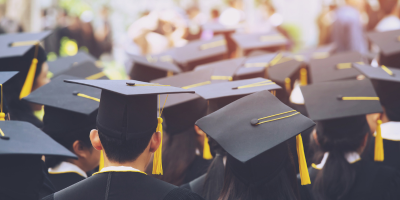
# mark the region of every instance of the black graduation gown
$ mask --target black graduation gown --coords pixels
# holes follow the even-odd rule
[[[199,195],[202,195],[203,186],[205,182],[206,176],[208,174],[203,174],[203,175],[199,177],[188,183],[182,185],[179,187],[187,189]]]
[[[196,156],[195,158],[189,167],[188,167],[186,175],[183,183],[187,183],[197,178],[206,173],[212,161],[213,160],[208,160],[204,159],[200,156]]]
[[[397,170],[400,170],[400,141],[389,140],[387,139],[383,139],[384,153],[384,161],[382,162],[375,162],[382,165],[393,167]],[[368,145],[366,149],[363,154],[363,159],[374,161],[375,143],[375,137],[371,136],[369,139]]]
[[[49,178],[53,184],[54,188],[55,188],[55,192],[59,191],[72,185],[85,179],[85,178],[80,175],[76,173],[61,173],[59,174],[48,174]]]
[[[189,200],[202,200],[201,197],[185,189],[179,188],[175,186],[157,179],[138,172],[103,172],[105,173],[96,174],[88,178],[73,185],[43,199],[44,200],[100,200],[104,199],[109,200]]]
[[[400,199],[400,173],[394,169],[386,166],[382,166],[376,163],[364,160],[361,160],[351,165],[355,165],[356,170],[356,178],[355,183],[353,187],[349,193],[342,200],[396,200]],[[304,186],[300,186],[300,194],[302,200],[311,200],[315,199],[312,193],[312,184]],[[311,167],[309,170],[311,180],[311,184],[314,181],[319,170]]]

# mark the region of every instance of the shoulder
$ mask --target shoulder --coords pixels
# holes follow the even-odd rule
[[[200,196],[186,189],[182,188],[176,188],[172,190],[165,196],[164,200],[204,200]]]
[[[48,175],[56,190],[57,191],[61,190],[69,186],[81,181],[85,179],[85,178],[75,173],[63,173],[61,174],[50,174]]]
[[[54,194],[50,194],[52,195],[49,195],[41,199],[42,200],[54,200]]]

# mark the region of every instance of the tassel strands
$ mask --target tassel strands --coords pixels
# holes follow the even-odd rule
[[[21,91],[20,94],[19,98],[21,99],[29,95],[32,90],[32,88],[34,81],[38,61],[36,57],[37,57],[38,51],[38,44],[39,46],[38,42],[35,47],[36,48],[35,51],[34,57],[31,64],[25,81]]]
[[[99,171],[101,171],[104,167],[104,157],[103,153],[104,153],[102,149],[100,153],[99,167]]]
[[[210,148],[208,141],[208,138],[206,134],[204,137],[203,152],[203,158],[207,160],[213,159],[213,157],[211,153]]]
[[[159,110],[159,117],[157,118],[158,122],[157,129],[156,127],[156,132],[160,132],[161,134],[161,140],[160,145],[154,154],[153,163],[152,174],[163,175],[162,160],[162,152],[163,134],[163,126],[162,128],[163,119],[161,118],[162,112],[168,97],[168,94],[163,105],[163,106],[160,112]],[[159,97],[159,104],[160,102],[160,95]],[[160,110],[160,105],[159,108]]]
[[[0,104],[1,102],[0,109],[0,121],[5,121],[5,113],[3,111],[3,86],[4,85],[0,84],[1,94],[1,100]]]
[[[382,122],[383,121],[379,120],[377,122],[377,127],[375,141],[375,146],[374,161],[376,161],[380,162],[384,161],[384,153],[383,144],[383,140],[381,132],[381,126]]]
[[[302,139],[301,133],[296,136],[296,145],[298,157],[299,168],[299,172],[301,180],[301,185],[306,185],[311,184],[311,182],[309,174],[305,156],[303,144]]]

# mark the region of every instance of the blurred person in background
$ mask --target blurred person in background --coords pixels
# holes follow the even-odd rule
[[[223,11],[222,12],[218,20],[222,25],[229,26],[233,26],[237,25],[245,20],[245,14],[243,10],[243,4],[242,0],[228,0],[227,2],[229,7]]]
[[[213,22],[218,22],[218,19],[220,15],[220,13],[219,9],[215,8],[213,8],[212,10],[211,8],[210,14],[211,18],[210,21]]]
[[[4,5],[0,5],[0,34],[3,33],[16,33],[25,31],[23,29],[23,28],[20,23],[6,16],[5,15],[5,3]]]
[[[196,5],[194,5],[190,7],[186,10],[189,20],[188,29],[186,39],[190,41],[191,40],[195,40],[200,38],[201,34],[201,29],[202,25],[206,23],[208,21],[208,17],[203,13],[201,13],[199,7]]]
[[[379,0],[380,8],[384,16],[375,27],[375,30],[380,32],[393,30],[400,29],[399,9],[398,4],[398,0]]]
[[[111,24],[109,18],[109,14],[110,12],[108,7],[107,6],[103,6],[100,11],[100,19],[95,22],[96,28],[95,37],[98,43],[99,48],[101,51],[101,53],[111,53],[112,49],[112,41]]]

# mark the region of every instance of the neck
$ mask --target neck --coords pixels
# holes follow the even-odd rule
[[[386,114],[385,109],[384,110],[384,111],[382,115],[381,114],[381,119],[382,123],[385,123],[390,121],[390,120]]]
[[[122,163],[109,160],[104,151],[103,150],[104,160],[104,167],[117,166],[122,166],[131,167],[137,169],[141,171],[145,171],[152,155],[154,153],[146,153],[146,151],[133,161],[123,162]]]
[[[85,172],[87,172],[91,170],[92,169],[88,169],[84,166],[86,165],[83,165],[79,158],[77,159],[68,158],[68,159],[65,160],[65,161],[73,164],[77,166]]]

